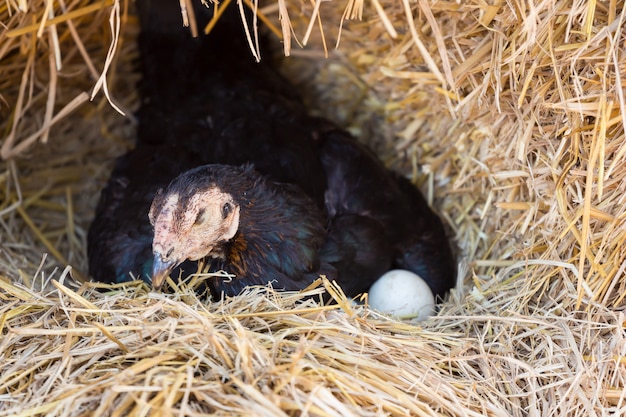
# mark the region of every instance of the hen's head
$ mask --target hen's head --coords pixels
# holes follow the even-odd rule
[[[202,177],[202,170],[195,169],[183,174],[176,179],[164,190],[160,190],[154,198],[149,213],[149,219],[154,229],[153,248],[154,259],[152,274],[152,285],[154,289],[160,289],[170,272],[178,265],[186,260],[198,260],[208,256],[216,258],[225,256],[222,250],[223,244],[235,236],[239,227],[240,207],[231,193],[225,191],[211,179],[213,173],[209,170]]]

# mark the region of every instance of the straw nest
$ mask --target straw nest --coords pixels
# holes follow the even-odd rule
[[[200,300],[186,287],[171,295],[153,293],[140,283],[94,289],[92,284],[78,284],[85,271],[85,235],[99,192],[110,171],[112,159],[131,147],[134,127],[137,23],[130,4],[109,0],[97,2],[9,0],[0,4],[0,117],[2,163],[0,209],[0,415],[338,415],[579,416],[621,414],[626,406],[624,359],[626,355],[623,308],[626,291],[625,211],[626,103],[621,83],[626,74],[626,39],[624,2],[425,1],[278,2],[261,9],[274,22],[280,9],[294,28],[277,31],[292,37],[285,68],[318,111],[328,115],[375,147],[388,165],[412,176],[445,220],[459,249],[459,285],[434,318],[420,324],[395,321],[351,304],[327,281],[306,294],[332,291],[336,303],[324,306],[300,294],[274,292],[271,288],[254,288],[238,297],[219,302]],[[299,49],[304,40],[316,47]]]

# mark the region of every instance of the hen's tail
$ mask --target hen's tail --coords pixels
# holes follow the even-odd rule
[[[259,90],[267,90],[271,94],[288,94],[282,80],[276,81],[277,75],[271,63],[271,55],[264,36],[255,41],[253,12],[244,7],[245,20],[243,22],[240,8],[233,2],[227,6],[222,5],[215,25],[209,34],[205,36],[204,29],[214,17],[216,6],[206,1],[206,6],[199,0],[186,0],[194,7],[186,12],[190,18],[185,22],[178,0],[137,0],[141,28],[139,43],[142,79],[138,85],[142,100],[139,116],[141,122],[138,143],[158,144],[163,143],[179,143],[179,137],[173,137],[185,131],[185,125],[197,132],[197,122],[206,119],[206,112],[228,101],[231,96],[240,100],[242,95]],[[263,58],[259,63],[252,52],[250,43],[263,52]],[[171,123],[186,123],[171,129]],[[204,115],[197,113],[199,106],[203,108]],[[249,28],[249,42],[244,26]]]
[[[241,13],[237,4],[222,5],[217,13],[215,25],[209,35],[204,35],[205,28],[212,20],[217,9],[215,4],[206,1],[206,6],[199,0],[187,0],[193,7],[182,13],[179,0],[138,0],[137,4],[141,28],[139,39],[143,78],[142,89],[144,94],[152,91],[151,86],[173,85],[184,90],[186,85],[196,85],[203,78],[210,78],[215,72],[224,73],[228,67],[232,72],[234,63],[237,68],[253,68],[256,62],[243,26],[250,28],[252,42],[255,46],[252,11],[244,7],[245,25],[242,20]],[[261,37],[258,43],[266,43],[265,38]],[[197,88],[188,92],[197,93]],[[262,44],[259,48],[267,49]]]
[[[243,7],[244,21],[239,5],[229,1],[218,6],[210,1],[186,0],[192,8],[181,10],[179,0],[138,0],[137,5],[141,28],[139,41],[142,57],[150,63],[153,56],[173,58],[171,65],[166,65],[163,69],[171,68],[186,63],[215,63],[215,59],[224,60],[234,59],[238,62],[247,61],[251,64],[255,61],[252,51],[264,47],[257,44],[266,42],[262,35],[256,40],[253,13],[247,7]],[[204,42],[207,38],[204,32],[206,27],[215,18],[214,26],[210,33],[209,42]],[[197,57],[199,51],[210,56]]]

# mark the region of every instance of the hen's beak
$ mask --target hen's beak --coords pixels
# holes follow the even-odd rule
[[[152,272],[152,286],[154,290],[160,290],[168,276],[177,264],[175,261],[163,261],[160,253],[154,251],[154,256]]]

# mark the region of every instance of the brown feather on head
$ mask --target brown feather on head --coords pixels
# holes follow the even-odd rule
[[[237,232],[239,227],[240,207],[231,194],[222,191],[217,185],[213,184],[206,189],[198,191],[188,196],[184,196],[175,191],[164,193],[160,190],[156,195],[149,212],[149,219],[154,229],[153,248],[154,260],[152,278],[152,286],[156,289],[160,288],[173,268],[186,260],[197,260],[208,256],[217,257],[223,256],[220,250],[220,243],[226,242],[233,238]]]

